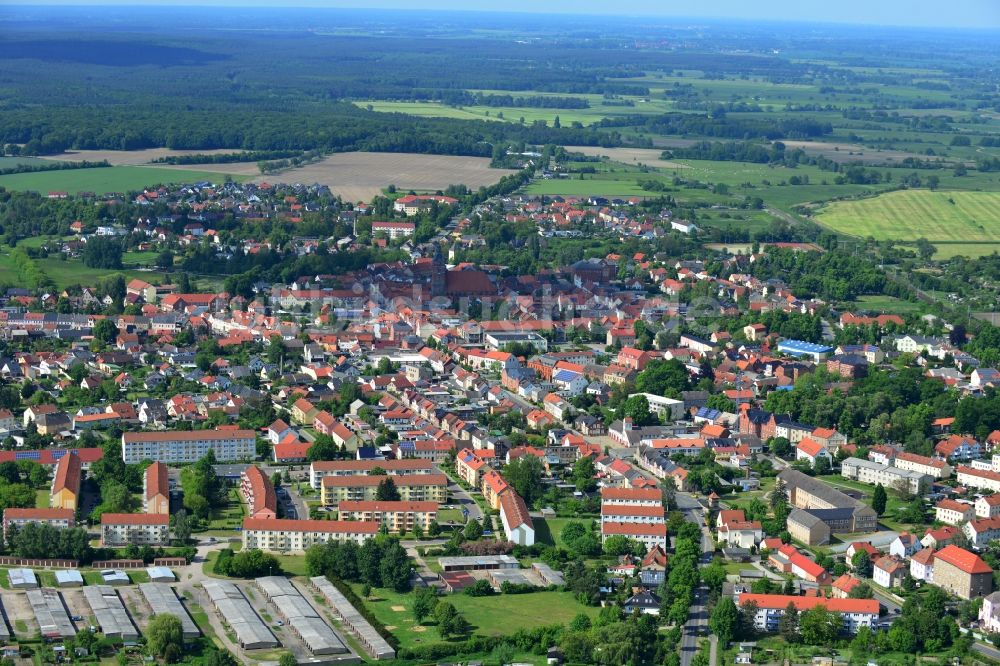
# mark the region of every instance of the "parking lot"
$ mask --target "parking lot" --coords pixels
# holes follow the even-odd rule
[[[9,622],[16,637],[31,638],[38,634],[39,628],[33,612],[25,594],[21,592],[5,591],[0,596]]]
[[[91,609],[84,596],[82,588],[65,588],[58,590],[61,592],[65,605],[77,631],[82,631],[87,629],[91,626],[96,626],[96,620]],[[80,618],[79,620],[73,618]]]

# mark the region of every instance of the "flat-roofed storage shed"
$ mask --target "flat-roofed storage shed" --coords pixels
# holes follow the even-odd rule
[[[108,585],[86,586],[83,591],[85,597],[96,618],[98,625],[105,636],[112,639],[120,639],[124,641],[137,641],[140,637],[140,633],[132,621],[115,589]]]
[[[127,573],[122,570],[105,570],[101,572],[102,578],[107,585],[127,585],[131,582]]]
[[[235,633],[239,646],[246,650],[278,647],[280,644],[272,632],[254,610],[238,586],[228,581],[214,580],[206,580],[203,586],[223,622],[229,625]]]
[[[39,626],[40,632],[43,638],[68,638],[76,635],[76,631],[71,621],[59,592],[53,589],[46,588],[27,590],[27,597]]]
[[[7,571],[11,589],[33,589],[38,588],[38,582],[33,570],[25,568],[17,568]]]
[[[59,570],[55,571],[56,586],[61,587],[78,587],[83,586],[84,582],[82,575],[78,570],[72,569],[68,569],[66,570]]]
[[[269,601],[273,604],[279,615],[283,617],[295,634],[299,636],[313,655],[344,654],[350,652],[346,645],[292,583],[284,577],[272,576],[255,579],[256,583]]]
[[[310,578],[311,583],[325,599],[344,627],[351,631],[365,650],[376,660],[388,660],[395,659],[396,654],[394,649],[389,644],[334,585],[326,578],[322,576]]]
[[[201,632],[172,588],[168,584],[160,583],[144,583],[139,585],[139,589],[148,604],[154,615],[163,614],[171,614],[176,616],[181,620],[184,639],[194,639],[200,636]]]
[[[168,567],[162,566],[151,566],[146,569],[148,575],[152,582],[160,582],[167,583],[176,581],[176,577]]]

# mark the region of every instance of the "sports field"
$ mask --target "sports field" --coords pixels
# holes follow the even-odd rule
[[[34,191],[44,194],[53,191],[60,191],[74,194],[81,191],[102,194],[113,192],[122,193],[139,190],[156,185],[174,183],[191,183],[199,181],[224,182],[225,175],[205,171],[162,168],[138,166],[120,166],[99,168],[63,170],[15,174],[0,176],[0,186],[11,190]],[[232,175],[233,180],[246,180],[244,176]]]
[[[973,242],[1000,243],[1000,192],[905,190],[887,193],[875,197],[853,201],[834,202],[824,207],[817,216],[817,221],[838,232],[863,238],[871,236],[877,239],[909,241],[925,238],[930,241]]]

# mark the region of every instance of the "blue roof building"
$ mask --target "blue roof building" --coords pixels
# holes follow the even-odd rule
[[[778,342],[778,351],[792,356],[801,357],[808,357],[817,362],[821,361],[833,352],[833,348],[829,346],[800,340],[789,339]]]

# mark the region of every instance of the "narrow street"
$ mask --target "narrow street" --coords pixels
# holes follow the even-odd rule
[[[698,651],[699,638],[708,634],[708,622],[707,603],[708,589],[701,585],[695,592],[695,600],[689,611],[689,619],[682,628],[680,655],[681,666],[689,666]],[[714,550],[714,542],[708,529],[704,523],[704,511],[702,505],[690,494],[678,492],[674,496],[678,508],[684,515],[687,521],[699,526],[702,532],[702,552],[701,565],[707,564],[711,561]]]

